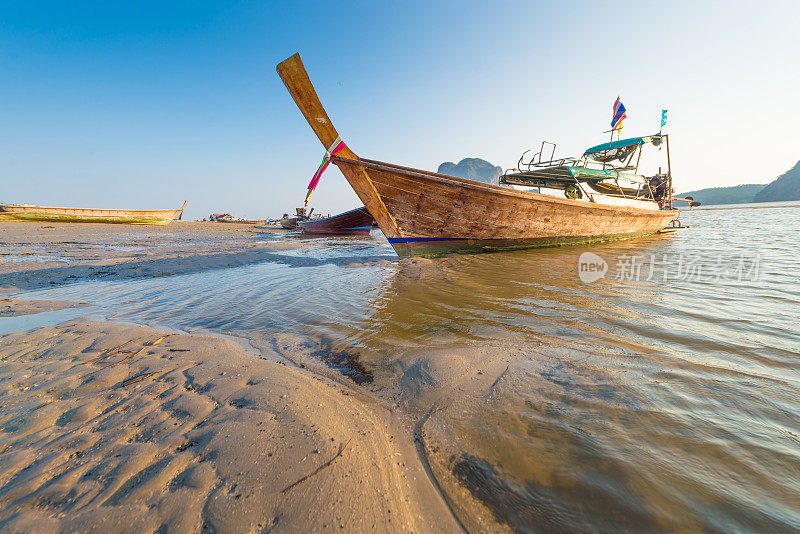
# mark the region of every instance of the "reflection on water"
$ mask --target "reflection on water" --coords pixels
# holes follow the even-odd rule
[[[95,301],[104,315],[186,329],[206,329],[260,339],[296,361],[318,360],[358,387],[390,400],[419,421],[417,431],[428,462],[451,505],[469,529],[492,528],[492,521],[517,529],[568,530],[800,530],[800,378],[795,361],[800,351],[800,287],[796,251],[800,209],[785,209],[696,211],[681,216],[691,228],[673,234],[597,245],[427,259],[396,260],[384,239],[312,240],[307,247],[278,255],[270,263],[149,280],[89,283],[29,293],[31,297]],[[620,276],[621,257],[656,257],[668,262],[697,257],[709,275],[675,278]],[[708,270],[735,261],[735,257],[758,258],[758,273],[742,281],[715,276]],[[608,262],[610,271],[594,284],[578,280],[578,257],[589,250]]]

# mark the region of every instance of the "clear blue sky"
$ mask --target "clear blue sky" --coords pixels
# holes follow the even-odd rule
[[[562,155],[579,154],[583,148],[604,141],[614,99],[621,94],[629,115],[623,136],[657,131],[661,108],[669,108],[674,176],[679,190],[770,181],[800,159],[800,35],[800,1],[779,2],[519,2],[364,2],[357,4],[333,2],[2,2],[0,17],[0,202],[29,202],[44,205],[163,208],[190,201],[187,218],[200,218],[215,210],[259,218],[279,215],[299,205],[323,151],[275,74],[275,64],[299,50],[326,108],[346,142],[358,155],[433,170],[442,162],[479,156],[504,167],[513,166],[521,152],[545,139],[557,140]],[[333,166],[323,178],[312,203],[322,212],[350,209],[359,202]]]

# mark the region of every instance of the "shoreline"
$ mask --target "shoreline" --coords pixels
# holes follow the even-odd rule
[[[248,339],[207,332],[188,333],[107,318],[98,321],[80,317],[82,302],[25,300],[24,291],[92,280],[124,280],[166,276],[273,261],[304,265],[322,260],[284,253],[309,246],[300,239],[275,240],[245,224],[181,223],[158,227],[91,224],[3,222],[0,246],[0,320],[30,315],[32,320],[19,322],[24,331],[0,334],[0,529],[15,531],[52,531],[167,530],[216,532],[354,530],[457,532],[462,530],[431,475],[415,440],[413,416],[314,366],[296,364],[268,346],[256,346]],[[37,313],[75,309],[60,325],[36,318]],[[352,264],[353,258],[324,260]]]
[[[309,247],[311,240],[293,239],[290,232],[276,232],[285,235],[290,239],[273,239],[274,232],[258,230],[247,224],[176,221],[167,226],[144,226],[89,223],[56,223],[0,222],[0,229],[7,231],[0,241],[0,291],[21,291],[93,280],[124,280],[186,274],[214,269],[245,266],[270,261],[304,265],[318,263],[352,262],[334,258],[320,260],[285,253]],[[365,261],[379,261],[387,258],[361,258]]]
[[[306,530],[328,529],[456,532],[461,529],[428,473],[416,447],[415,438],[403,416],[341,384],[292,365],[276,353],[254,354],[219,336],[174,334],[147,327],[77,319],[55,326],[0,336],[0,366],[6,379],[0,381],[0,429],[0,526],[13,530],[85,530],[122,529],[155,530],[165,525],[191,531],[213,528],[220,532],[279,529]]]
[[[302,242],[269,241],[270,234],[257,231],[249,225],[176,221],[168,226],[145,226],[90,223],[58,223],[0,222],[0,229],[5,231],[0,246],[0,290],[25,290],[95,279],[123,279],[183,274],[216,268],[245,265],[267,260],[280,251],[304,247]]]
[[[70,308],[78,308],[87,306],[89,303],[51,300],[21,300],[13,298],[0,297],[0,318],[5,317],[17,317],[51,311],[57,311]]]

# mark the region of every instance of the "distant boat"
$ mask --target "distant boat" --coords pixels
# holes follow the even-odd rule
[[[282,230],[284,229],[279,223],[277,219],[265,219],[263,224],[255,226],[255,229],[264,230]]]
[[[217,219],[210,222],[225,223],[229,223],[249,225],[263,225],[267,222],[264,220],[256,220],[234,219]]]
[[[280,226],[284,229],[293,229],[297,228],[298,224],[298,218],[294,217],[290,218],[286,217],[279,220]]]
[[[305,234],[319,235],[368,235],[375,220],[366,208],[366,206],[329,217],[318,219],[303,221],[297,223]]]
[[[306,214],[305,208],[296,208],[296,217],[288,217],[288,214],[285,214],[283,218],[279,219],[278,222],[284,229],[296,229],[300,221],[310,220],[312,212],[313,214],[314,208],[313,208]]]
[[[209,222],[232,223],[244,224],[253,225],[261,225],[266,223],[266,220],[247,220],[239,218],[234,218],[231,214],[227,213],[212,213],[208,218]]]
[[[18,205],[0,204],[0,221],[6,220],[29,221],[100,223],[165,225],[176,219],[180,220],[184,209],[189,201],[185,201],[181,208],[169,210],[135,210],[53,207],[45,207],[28,204]]]
[[[647,235],[660,231],[678,216],[679,212],[671,208],[671,172],[648,178],[657,182],[657,187],[640,183],[633,198],[615,182],[627,178],[617,171],[630,167],[630,162],[616,169],[605,164],[618,156],[628,159],[645,143],[659,144],[667,138],[659,134],[638,139],[629,146],[619,142],[597,147],[594,153],[586,152],[580,162],[602,161],[602,172],[572,173],[564,167],[577,167],[581,163],[574,159],[549,165],[567,173],[562,176],[540,176],[526,172],[506,176],[507,183],[530,183],[547,177],[547,185],[560,189],[560,197],[501,186],[360,158],[346,146],[331,157],[373,217],[399,256],[433,255],[451,252],[479,252],[591,242]],[[340,138],[318,97],[299,56],[295,54],[277,66],[277,71],[304,117],[325,148],[333,151]],[[604,181],[599,190],[586,191],[585,182],[594,183]]]

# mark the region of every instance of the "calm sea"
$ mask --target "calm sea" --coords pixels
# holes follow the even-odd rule
[[[27,297],[94,301],[99,316],[187,330],[232,333],[375,397],[406,417],[420,442],[419,450],[451,507],[467,528],[481,528],[480,516],[520,531],[800,531],[800,207],[772,207],[764,209],[693,210],[680,216],[687,228],[665,235],[596,245],[400,261],[379,232],[368,238],[307,239],[285,234],[266,234],[260,239],[297,241],[299,248],[284,252],[268,263],[168,277],[120,282],[97,281],[26,293]]]

